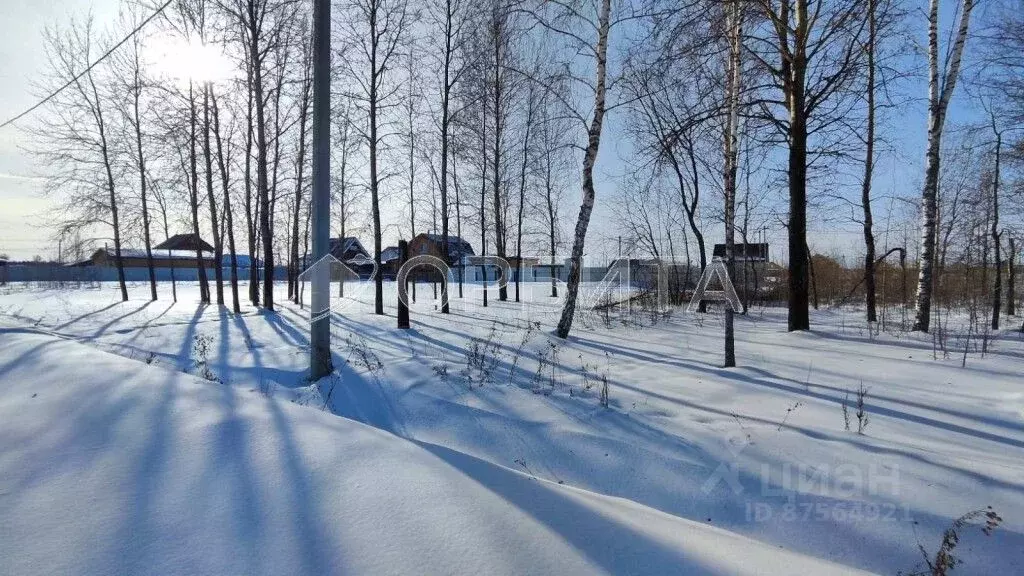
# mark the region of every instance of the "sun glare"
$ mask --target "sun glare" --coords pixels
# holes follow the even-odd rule
[[[178,40],[155,43],[149,49],[152,66],[157,73],[182,82],[192,81],[198,83],[212,82],[216,83],[230,78],[235,72],[235,66],[223,51],[221,46]]]

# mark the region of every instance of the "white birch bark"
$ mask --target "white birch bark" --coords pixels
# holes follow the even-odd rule
[[[947,109],[959,76],[959,71],[969,29],[969,19],[975,0],[964,0],[957,34],[948,59],[948,68],[941,74],[939,68],[939,53],[938,30],[939,0],[930,0],[929,11],[928,55],[929,59],[929,111],[925,177],[922,195],[920,268],[917,292],[914,331],[928,332],[930,328],[931,305],[934,282],[934,274],[936,243],[936,218],[941,139]]]

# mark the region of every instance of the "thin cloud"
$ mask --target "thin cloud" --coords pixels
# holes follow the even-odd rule
[[[18,181],[39,182],[44,182],[46,179],[42,177],[26,176],[0,172],[0,180],[14,180]]]

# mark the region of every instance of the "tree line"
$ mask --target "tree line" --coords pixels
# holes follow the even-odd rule
[[[987,3],[980,15],[974,0],[912,2],[896,0],[725,0],[718,2],[666,3],[634,30],[623,64],[622,96],[625,130],[631,145],[616,200],[626,218],[621,228],[654,258],[677,260],[677,253],[703,270],[708,264],[708,230],[723,231],[729,267],[736,278],[733,241],[754,242],[765,229],[782,228],[788,240],[788,268],[785,275],[790,331],[810,327],[809,308],[818,306],[815,263],[824,256],[811,253],[809,223],[818,224],[818,238],[851,223],[862,230],[860,245],[844,246],[845,254],[860,253],[859,273],[834,302],[846,302],[854,292],[862,298],[867,322],[878,321],[878,270],[899,265],[916,273],[916,292],[903,299],[914,307],[911,330],[930,331],[933,295],[944,290],[945,274],[972,270],[973,284],[959,294],[983,293],[993,330],[998,328],[1001,308],[1012,315],[1017,292],[1013,276],[1022,230],[1021,140],[1024,21],[1019,2]],[[908,157],[898,146],[916,129],[925,148],[924,158]],[[927,125],[908,126],[905,109],[925,102]],[[881,183],[910,167],[920,185],[907,178],[881,189]],[[963,297],[943,296],[944,303],[963,302]]]
[[[752,241],[765,226],[781,225],[788,239],[787,293],[790,331],[809,329],[814,261],[808,239],[809,224],[842,217],[863,229],[861,280],[867,321],[877,320],[877,270],[894,251],[878,244],[877,205],[888,199],[888,214],[916,215],[916,240],[905,237],[899,255],[917,254],[915,330],[929,331],[933,296],[954,264],[977,260],[986,272],[993,326],[1014,299],[1014,261],[1021,243],[1020,180],[1024,19],[1012,0],[994,4],[979,18],[974,0],[929,0],[921,21],[921,3],[898,0],[339,0],[334,3],[332,50],[332,231],[341,237],[369,232],[378,264],[386,232],[409,237],[425,229],[443,237],[473,237],[483,255],[518,258],[527,253],[570,254],[559,336],[570,334],[594,208],[603,202],[621,216],[619,226],[655,259],[695,261],[704,270],[713,229],[723,231],[726,265],[736,275],[735,243]],[[287,268],[287,298],[300,300],[299,275],[310,247],[312,84],[311,3],[303,0],[174,0],[126,43],[52,99],[29,131],[49,189],[61,202],[60,233],[112,242],[122,299],[128,298],[120,251],[131,244],[146,248],[151,299],[157,299],[155,240],[181,230],[212,239],[215,265],[209,271],[196,253],[201,299],[241,311],[241,299],[275,310],[274,267]],[[87,15],[46,30],[49,68],[39,86],[47,89],[70,81],[163,4],[145,0],[124,0],[119,23],[101,28]],[[884,196],[878,191],[880,155],[894,155],[894,131],[906,129],[899,110],[915,99],[928,102],[920,191]],[[614,167],[606,166],[608,130],[628,144],[613,196],[599,199],[599,184]],[[946,128],[953,95],[983,111],[984,122],[957,123],[953,137],[970,149],[951,152]],[[160,58],[186,60],[192,69],[174,75],[162,68]],[[375,278],[375,313],[383,314],[383,277]],[[915,94],[921,60],[926,61],[927,94]],[[195,52],[196,58],[158,51],[167,42]],[[517,273],[512,295],[501,285],[496,297],[521,299]],[[211,75],[203,56],[224,60],[224,68]],[[240,271],[248,271],[248,292],[239,293]],[[237,254],[250,255],[254,266],[239,266]]]

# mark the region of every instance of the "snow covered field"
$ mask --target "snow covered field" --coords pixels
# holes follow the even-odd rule
[[[178,305],[161,285],[161,301],[149,303],[142,285],[122,304],[113,286],[79,290],[8,286],[0,294],[0,549],[0,572],[15,574],[465,573],[812,574],[912,572],[923,568],[919,544],[933,555],[946,528],[962,514],[991,505],[1005,520],[990,537],[971,527],[961,533],[958,574],[1024,573],[1024,342],[1015,331],[998,334],[986,353],[964,355],[960,340],[950,339],[948,358],[924,335],[870,334],[856,311],[816,312],[810,333],[786,333],[784,310],[755,310],[737,321],[738,369],[721,370],[721,317],[674,312],[668,319],[640,314],[628,325],[592,314],[580,319],[568,343],[552,336],[560,305],[538,283],[525,306],[496,300],[484,309],[476,292],[452,301],[452,315],[438,314],[430,286],[420,285],[410,331],[396,330],[392,297],[385,317],[374,316],[365,296],[344,304],[332,320],[337,375],[311,386],[305,379],[308,353],[306,310],[285,302],[275,314],[197,306],[197,287],[180,285]],[[864,434],[857,434],[857,389],[866,388]],[[607,381],[609,408],[598,400]]]

